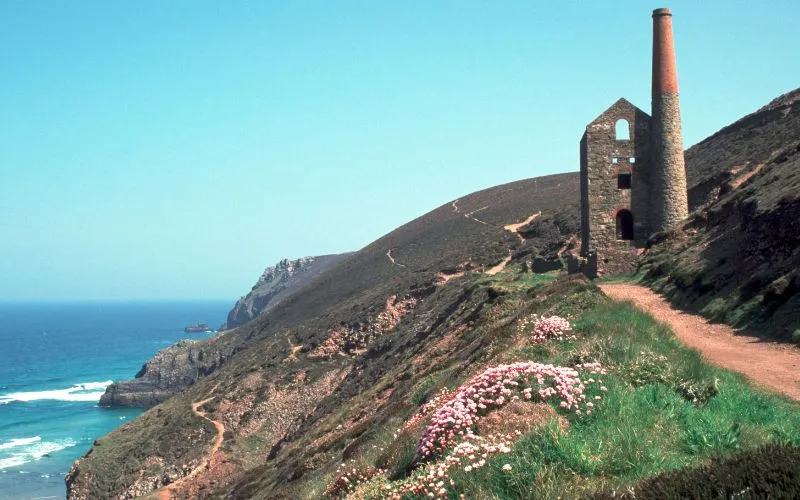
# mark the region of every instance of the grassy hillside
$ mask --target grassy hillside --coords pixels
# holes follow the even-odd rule
[[[263,463],[264,455],[289,456],[301,461],[303,454],[278,453],[277,446],[289,446],[350,399],[373,387],[376,380],[395,370],[399,360],[426,347],[423,339],[443,333],[449,316],[489,300],[487,290],[461,290],[458,278],[443,287],[438,273],[462,270],[477,273],[503,261],[523,244],[519,236],[502,226],[527,219],[533,214],[551,218],[560,213],[563,199],[578,199],[577,174],[561,174],[494,187],[446,204],[392,232],[349,257],[317,279],[303,291],[287,298],[267,314],[206,343],[197,358],[222,359],[210,375],[185,392],[146,413],[143,417],[120,428],[109,437],[115,446],[98,446],[77,466],[68,483],[72,498],[101,496],[120,491],[147,491],[178,478],[198,462],[200,446],[187,449],[174,443],[175,436],[195,434],[195,426],[208,427],[207,423],[191,413],[190,402],[205,398],[215,386],[215,394],[226,395],[214,400],[213,414],[225,421],[231,435],[226,440],[225,453],[231,455],[230,467],[238,474]],[[101,482],[96,479],[114,462],[113,469],[127,471]],[[271,463],[267,476],[285,477],[286,470]],[[176,425],[154,426],[150,423],[159,417]],[[479,343],[471,349],[480,353]]]
[[[642,280],[664,294],[681,308],[700,312],[712,319],[745,328],[758,335],[800,341],[800,272],[800,158],[800,88],[777,99],[760,110],[729,126],[687,151],[687,173],[690,179],[690,192],[697,207],[686,224],[648,252],[639,267]]]
[[[407,224],[360,250],[264,315],[205,344],[199,358],[212,354],[221,361],[193,386],[104,437],[73,469],[68,478],[69,498],[129,498],[149,494],[179,480],[172,493],[185,497],[282,498],[356,497],[371,498],[425,496],[511,498],[595,495],[679,491],[700,474],[709,474],[708,490],[725,495],[725,471],[736,471],[741,490],[790,495],[800,439],[800,414],[797,403],[757,390],[739,376],[706,365],[697,354],[682,347],[667,328],[627,304],[614,303],[585,278],[543,271],[577,240],[578,174],[561,174],[502,185],[452,201]],[[686,157],[697,209],[687,225],[647,251],[639,277],[691,308],[716,304],[726,311],[742,310],[760,321],[796,325],[797,213],[797,142],[785,138],[779,151],[736,170],[729,163],[773,148],[760,134],[794,134],[799,128],[774,120],[797,120],[797,107],[791,95],[759,112],[764,119],[748,119],[719,133]],[[725,170],[735,170],[726,187],[698,188]],[[217,435],[214,425],[203,414],[224,428],[221,450],[206,460]],[[783,456],[788,469],[769,468],[771,455]],[[735,148],[739,152],[720,162],[713,151]],[[205,400],[197,415],[191,404]]]
[[[459,467],[446,468],[446,496],[517,498],[570,496],[626,490],[648,476],[751,452],[766,444],[800,446],[800,415],[797,404],[756,390],[740,377],[704,364],[697,354],[680,346],[668,329],[629,305],[611,302],[594,285],[579,277],[531,274],[514,266],[493,277],[474,273],[432,290],[397,326],[359,355],[317,358],[272,346],[281,355],[265,359],[263,350],[243,351],[236,360],[183,395],[172,399],[107,437],[80,466],[80,474],[100,479],[78,484],[89,499],[132,488],[129,484],[159,486],[158,479],[170,471],[154,458],[183,452],[189,469],[204,439],[211,441],[209,424],[189,414],[189,403],[212,393],[218,397],[205,408],[227,425],[223,459],[188,495],[246,498],[318,498],[322,495],[379,498],[426,483],[419,478],[442,467],[442,456],[419,460],[416,450],[435,409],[444,405],[443,388],[451,394],[485,369],[517,362],[533,362],[568,367],[598,362],[607,373],[601,376],[579,369],[592,405],[579,413],[561,408],[558,398],[527,400],[491,406],[483,413],[474,433],[482,439],[511,434],[506,453],[489,453],[481,466],[465,467],[482,459],[460,461]],[[532,314],[569,317],[573,328],[564,339],[532,342]],[[251,397],[266,399],[243,412],[240,403]],[[177,435],[192,436],[194,447],[173,439]],[[340,478],[363,478],[355,489]],[[291,412],[298,407],[304,408],[302,419]],[[261,385],[271,369],[271,383]],[[243,372],[228,372],[239,364]],[[138,461],[147,468],[129,467]]]

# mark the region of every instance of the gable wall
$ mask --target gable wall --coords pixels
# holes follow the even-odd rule
[[[581,173],[583,234],[582,249],[583,256],[590,256],[592,249],[596,254],[597,273],[601,275],[628,273],[634,271],[638,248],[643,248],[650,233],[648,200],[650,193],[649,117],[626,101],[620,100],[589,125],[581,142]],[[617,240],[616,215],[621,208],[630,210],[634,218],[634,240]],[[628,166],[632,167],[632,189],[618,189],[617,172]],[[628,120],[630,135],[630,140],[616,140],[615,126],[618,119]],[[628,158],[635,158],[635,163],[630,164]],[[618,164],[611,160],[618,157]]]

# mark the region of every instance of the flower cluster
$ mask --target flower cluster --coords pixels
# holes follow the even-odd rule
[[[441,389],[438,393],[421,407],[419,409],[416,414],[411,417],[398,432],[411,429],[417,424],[426,418],[454,395],[446,387]]]
[[[517,332],[524,335],[530,329],[531,337],[531,341],[535,343],[542,343],[551,338],[562,339],[571,339],[575,337],[567,333],[573,331],[568,320],[558,316],[554,316],[544,317],[534,314],[520,320],[517,326]]]
[[[419,474],[396,487],[387,486],[383,487],[391,500],[399,500],[409,494],[420,497],[437,498],[444,498],[448,496],[447,485],[455,485],[450,476],[451,472],[457,468],[469,473],[485,466],[487,462],[488,457],[492,455],[510,452],[513,440],[521,435],[520,430],[508,435],[497,434],[485,437],[471,434],[453,448],[451,452],[441,460],[430,464]],[[511,470],[510,465],[506,465],[502,470],[507,471]]]
[[[384,470],[369,466],[364,469],[360,469],[355,466],[355,461],[351,459],[351,464],[342,464],[337,468],[337,472],[335,478],[327,487],[323,495],[326,497],[334,498],[345,497],[356,489],[360,485],[385,472]]]
[[[457,440],[463,440],[474,434],[475,425],[481,416],[510,402],[522,399],[540,401],[555,399],[560,400],[560,408],[566,411],[573,411],[579,415],[583,413],[590,414],[595,403],[587,400],[586,384],[598,384],[603,391],[602,381],[590,378],[582,382],[578,370],[601,375],[606,372],[596,363],[588,363],[571,368],[548,365],[532,362],[517,362],[489,368],[460,387],[453,397],[434,413],[417,446],[417,459],[425,459],[433,455],[440,455]],[[596,401],[601,396],[594,396]]]

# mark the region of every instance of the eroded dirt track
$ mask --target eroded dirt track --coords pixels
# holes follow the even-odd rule
[[[216,452],[221,448],[223,441],[225,429],[224,425],[219,421],[213,420],[207,416],[207,414],[200,409],[204,404],[214,399],[215,395],[206,399],[192,403],[191,408],[194,413],[200,417],[212,423],[216,430],[216,436],[212,448],[208,454],[190,474],[165,487],[156,493],[158,500],[169,500],[181,492],[184,486],[188,484],[190,480],[203,471],[209,468],[211,461]],[[216,390],[216,386],[212,391]]]
[[[625,284],[601,284],[600,288],[613,299],[628,301],[651,314],[655,319],[671,326],[678,339],[687,346],[698,351],[710,362],[718,366],[741,373],[757,383],[771,388],[796,400],[800,400],[800,349],[790,345],[770,342],[754,337],[738,334],[730,326],[719,324],[712,324],[700,316],[687,313],[674,309],[665,299],[648,288],[642,286]]]

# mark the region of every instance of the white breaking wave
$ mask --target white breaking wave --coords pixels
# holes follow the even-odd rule
[[[15,447],[28,445],[41,440],[41,436],[35,436],[28,438],[19,438],[11,439],[4,443],[0,444],[0,450],[10,449]]]
[[[99,401],[107,386],[114,383],[110,380],[102,382],[90,382],[78,384],[66,389],[58,389],[52,390],[12,393],[0,396],[0,404],[6,404],[13,401],[26,402],[41,400],[77,401],[84,402]]]
[[[28,441],[26,444],[16,444],[12,446],[19,449],[0,459],[0,470],[23,465],[32,461],[38,460],[47,455],[78,444],[73,440],[68,438],[63,440],[51,441],[42,441],[38,436],[34,438],[27,438],[13,439],[3,444],[14,442]],[[13,448],[9,446],[7,449]]]

